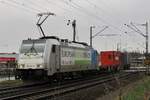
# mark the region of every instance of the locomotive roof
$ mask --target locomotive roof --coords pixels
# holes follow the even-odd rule
[[[113,50],[115,51],[111,50],[113,51],[100,51],[103,52],[111,52],[109,53],[114,52],[119,52],[120,53],[122,51],[117,51]]]
[[[70,46],[83,48],[91,48],[87,45],[85,45],[78,43],[72,42],[68,44]]]
[[[22,43],[26,44],[27,42],[27,44],[32,42],[33,41],[37,43],[44,43],[45,41],[46,40],[38,39],[30,39],[26,40],[22,40],[24,41]]]
[[[58,40],[58,43],[60,43],[60,45],[67,46],[77,47],[82,48],[90,48],[90,47],[87,43],[83,42],[71,41],[70,41],[67,39],[61,39],[56,36],[45,36],[47,37],[42,37],[38,39],[33,39],[23,40],[23,42],[24,44],[29,43],[33,41],[35,41],[37,43],[44,43],[46,39],[47,40],[51,40],[56,41],[55,44]]]
[[[60,39],[56,36],[48,36],[39,38],[40,39],[55,39],[59,41]]]

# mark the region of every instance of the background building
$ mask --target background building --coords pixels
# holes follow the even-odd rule
[[[16,53],[0,53],[0,75],[2,75],[13,74],[14,70],[15,70],[18,58],[18,54]]]

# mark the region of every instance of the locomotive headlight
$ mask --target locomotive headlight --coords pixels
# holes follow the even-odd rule
[[[41,64],[40,67],[43,67],[43,64]]]
[[[19,63],[17,68],[21,68],[22,67]]]
[[[38,69],[40,66],[40,64],[37,64]]]
[[[19,68],[22,68],[22,65],[19,65]]]
[[[26,66],[24,64],[20,64],[19,67],[20,68],[24,68]]]
[[[22,64],[22,68],[26,67],[24,66],[26,65]]]
[[[42,68],[44,66],[41,64],[37,64],[37,68]]]

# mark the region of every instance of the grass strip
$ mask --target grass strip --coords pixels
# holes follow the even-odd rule
[[[146,77],[139,82],[129,89],[129,91],[126,91],[128,92],[124,94],[122,98],[122,100],[145,100],[145,98],[144,98],[146,93],[148,93],[149,92],[150,94],[150,77]]]

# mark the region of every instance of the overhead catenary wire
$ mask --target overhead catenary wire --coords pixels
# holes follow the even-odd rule
[[[57,3],[52,2],[51,0],[46,0],[50,5],[51,3],[54,4],[55,6],[61,7],[63,9],[70,14],[72,13],[72,10],[69,9],[67,9],[60,6]],[[83,13],[76,12],[76,15],[82,15]],[[65,3],[63,2],[62,3],[64,3],[66,6],[70,7],[66,1]],[[76,38],[79,40],[79,37],[77,33]],[[75,8],[75,6],[73,8]],[[73,16],[73,15],[72,15]],[[78,32],[77,32],[78,33]]]
[[[145,48],[142,44],[141,45],[137,39],[134,38],[136,37],[129,34],[127,36],[129,37],[132,42],[132,43],[136,43],[139,48],[143,47],[141,48],[145,49]],[[128,33],[128,32],[127,31],[127,33]],[[127,40],[126,39],[126,41],[127,41]]]
[[[109,15],[113,15],[112,14],[108,12],[101,7],[91,1],[87,0],[84,1],[90,4],[88,5],[90,5],[102,12],[109,16]]]
[[[79,7],[81,6],[77,4],[73,4],[66,2],[68,1],[62,0],[60,1],[62,1],[68,5],[83,13],[89,15],[93,18],[97,19],[98,20],[102,20],[99,16],[96,15],[95,17],[95,15],[88,12],[84,12],[86,11],[83,6],[83,8],[81,7]],[[110,25],[112,28],[124,34],[125,32],[120,29],[117,27],[111,24],[111,26],[110,24],[111,23],[109,23],[104,20],[103,21],[103,23],[106,23]],[[84,10],[83,11],[83,9],[84,9]],[[93,17],[93,15],[94,15],[94,16]],[[126,32],[126,34],[127,34],[127,33]]]
[[[38,1],[40,2],[38,2],[39,4],[38,5],[34,2],[30,0],[27,0],[25,5],[25,2],[20,3],[16,1],[13,3],[15,3],[28,9],[37,11],[37,13],[35,14],[42,12],[50,12],[48,11],[52,12],[54,11],[49,10],[49,7],[44,6],[47,8],[45,8],[39,5],[43,2]],[[37,1],[36,0],[36,2],[37,2]],[[35,7],[36,7],[36,8],[35,9]],[[58,15],[58,14],[57,13],[57,15]]]
[[[64,0],[61,0],[61,2],[67,5],[68,6],[69,6],[77,10],[78,12],[80,9],[80,7],[76,5],[73,5],[68,2]],[[55,4],[57,7],[58,5],[50,0],[44,0],[46,1],[50,4]],[[87,11],[88,12],[85,12],[89,14],[88,15],[92,16],[93,19],[93,15],[91,14]],[[68,10],[65,9],[63,10],[69,11],[71,10],[66,9]],[[84,12],[80,12],[82,15],[83,13]],[[83,14],[85,15],[87,15],[87,14]],[[96,20],[98,19],[96,18],[95,18]],[[77,13],[79,14],[79,12]],[[60,0],[59,0],[59,1],[60,1]]]
[[[84,1],[87,1],[91,6],[92,4],[95,8],[96,5],[96,9],[97,8],[106,14],[107,14],[105,10],[100,7],[96,4],[91,1],[87,0]],[[128,32],[122,32],[124,33],[130,37],[130,33],[129,35]],[[104,5],[108,7],[107,8],[109,7],[110,9],[110,6]],[[116,19],[120,21],[122,20],[120,19]],[[132,38],[131,40],[133,41]],[[100,0],[96,0],[98,1]],[[124,19],[124,18],[123,17],[123,19]],[[134,40],[134,42],[135,42],[135,41]]]
[[[80,11],[80,12],[88,15],[95,18],[97,20],[98,19],[102,21],[104,24],[105,22],[105,21],[97,16],[94,16],[96,15],[88,11],[79,5],[75,3],[72,1],[70,3],[66,2],[68,1],[62,0],[63,2],[74,8],[78,11]]]
[[[22,6],[26,6],[27,8],[31,8],[32,10],[41,11],[41,10],[33,8],[34,7],[29,7],[28,5],[21,3],[23,4],[21,4],[16,1],[12,0],[7,0],[10,2],[12,2]],[[82,9],[80,6],[74,3],[73,4],[75,5]],[[107,22],[101,19],[101,21],[105,23]],[[86,11],[86,14],[87,12],[89,16],[89,13],[91,15],[93,15]],[[74,8],[78,8],[76,7],[72,5]],[[98,18],[97,16],[95,17],[99,19],[101,18]],[[63,0],[63,1],[67,2],[64,0]],[[50,0],[46,0],[48,1]],[[84,9],[83,11],[85,11]],[[30,0],[28,0],[28,1],[29,1]],[[32,0],[32,2],[33,2],[33,1]],[[66,10],[66,9],[65,8],[65,10]],[[115,28],[116,28],[116,27],[115,26]]]
[[[41,12],[43,9],[39,9],[39,6],[36,7],[35,9],[35,6],[33,7],[31,3],[30,6],[26,4],[17,2],[16,0],[3,0],[8,3],[7,4],[16,6],[16,9],[18,7],[18,8],[22,8],[24,10],[25,9],[26,11],[34,12],[34,13]],[[88,13],[87,15],[89,15],[90,14],[90,16],[92,16],[92,17],[95,16],[94,18],[98,20],[100,20],[100,18],[97,15],[92,15],[93,13],[90,12],[88,11],[85,11],[86,9],[83,7],[84,8],[83,11],[81,11],[83,13],[84,12]],[[74,5],[74,4],[73,5],[71,4],[71,6],[74,6],[73,8],[78,9],[77,11],[81,10],[82,8],[80,8],[80,5],[79,6],[77,6],[78,4],[77,5]],[[70,10],[67,10],[65,9],[66,11],[70,11]],[[68,3],[70,7],[70,4]],[[65,0],[63,0],[64,2]],[[63,6],[62,8],[64,8]],[[17,6],[17,5],[19,5]],[[8,2],[7,2],[8,1]],[[13,2],[12,2],[13,1]],[[15,1],[15,2],[14,2]],[[32,2],[33,2],[33,1]],[[76,3],[75,3],[76,4]],[[105,22],[106,23],[106,22]],[[113,25],[114,26],[114,25]],[[118,29],[117,30],[118,30]]]
[[[127,25],[125,24],[127,27],[131,28],[132,30],[135,30],[133,32],[138,32],[140,34],[145,37],[145,35],[143,33],[141,33],[141,31],[136,26],[132,25],[133,23],[130,24],[133,26],[132,28],[130,25]],[[139,46],[145,49],[145,47],[143,45],[137,42],[138,40],[135,40],[135,38],[132,38],[132,36],[131,35],[129,37],[132,38],[131,40],[133,43],[136,43]],[[127,31],[126,33],[128,33]],[[133,27],[135,27],[133,28]],[[135,29],[134,28],[135,28]]]
[[[61,2],[65,3],[66,5],[71,6],[72,8],[74,8],[74,9],[79,9],[77,11],[80,11],[81,12],[80,10],[82,10],[82,13],[85,12],[87,14],[93,17],[93,15],[96,17],[96,19],[101,20],[103,23],[107,23],[108,24],[109,23],[104,20],[103,19],[97,16],[97,15],[95,16],[94,14],[90,13],[88,11],[84,10],[85,9],[75,3],[71,4],[72,2],[70,3],[64,0],[61,0]],[[118,30],[123,33],[125,33],[120,29],[119,28],[111,24],[112,27],[115,28],[118,31]],[[46,1],[51,2],[49,0],[46,0]],[[51,3],[52,3],[52,2]],[[54,2],[53,2],[54,3]],[[66,10],[66,9],[65,9]]]
[[[63,7],[60,5],[56,3],[51,1],[52,0],[45,0],[48,4],[52,4],[56,6],[60,9],[62,10],[62,9],[67,12],[69,12],[67,11],[71,12],[71,10]]]
[[[73,16],[71,13],[72,11],[69,9],[62,7],[63,6],[58,4],[54,2],[53,2],[50,0],[45,0],[45,2],[46,2],[50,5],[54,4],[52,5],[56,7],[61,10],[63,10],[66,14],[66,12],[72,15]],[[61,18],[64,17],[62,18],[66,19],[66,17],[61,15],[64,15],[62,14],[59,13],[59,15],[56,11],[57,16]]]
[[[24,4],[21,4],[13,0],[8,0],[9,2],[12,2],[21,5],[21,6],[28,6]],[[27,7],[27,8],[31,8],[32,10],[41,11],[39,9],[36,9],[31,7]],[[80,6],[74,3],[75,5],[78,6],[79,8],[81,8]],[[101,19],[101,21],[103,21],[104,23],[106,23],[104,20]],[[61,0],[64,1],[65,3],[68,3],[65,0]],[[78,8],[72,5],[71,6],[73,6],[73,8]],[[49,0],[46,0],[46,1],[49,1]],[[85,12],[89,14],[88,12]],[[97,16],[96,16],[97,19]],[[117,28],[118,31],[118,28]],[[100,19],[98,18],[98,19]],[[119,29],[121,31],[120,29]],[[66,9],[65,9],[66,10]],[[91,15],[91,14],[90,14]],[[115,28],[116,28],[116,27]]]
[[[16,1],[12,1],[6,0],[4,1],[0,1],[0,3],[12,6],[12,7],[20,9],[21,7],[21,11],[22,10],[31,14],[37,15],[35,14],[39,13],[40,10],[37,10],[32,7],[32,8],[28,6],[26,5],[28,4],[24,5],[24,2],[20,3]]]
[[[4,5],[10,6],[15,8],[19,8],[18,9],[23,11],[29,14],[36,14],[37,12],[37,11],[24,7],[15,3],[10,2],[6,0],[5,1],[3,0],[0,1],[1,4],[6,4]]]
[[[131,25],[135,28],[134,31],[135,31],[141,35],[144,37],[145,37],[145,33],[144,35],[143,32],[140,30],[131,22]],[[137,30],[135,30],[135,29],[136,29]]]
[[[105,13],[107,13],[103,10],[105,9],[100,8],[100,7],[93,3],[91,2],[93,1],[85,0],[87,2],[91,5],[92,5],[97,8],[104,12]],[[140,47],[141,45],[140,44],[136,42]],[[130,35],[128,33],[125,34]],[[119,28],[118,29],[121,31]],[[131,40],[133,41],[132,38]],[[124,31],[123,33],[125,33]],[[139,32],[140,32],[140,31],[139,30]],[[129,35],[129,37],[130,37],[130,36]],[[134,42],[135,42],[135,41],[134,40]],[[143,46],[142,45],[142,47],[143,47]]]
[[[70,17],[75,17],[75,14],[76,16],[81,16],[82,17],[83,15],[87,15],[87,14],[85,14],[84,13],[80,11],[80,9],[77,7],[71,4],[70,6],[70,3],[64,0],[57,0],[62,3],[66,5],[64,5],[65,7],[63,7],[62,6],[54,2],[52,2],[53,0],[44,0],[47,1],[49,4],[54,4],[56,6],[61,9],[61,8],[73,16]],[[71,10],[71,8],[75,9],[75,10]],[[66,7],[69,7],[69,9],[66,8]],[[74,15],[72,13],[74,13]],[[85,17],[83,17],[84,19]],[[70,8],[70,7],[72,7]],[[97,20],[97,19],[96,20]]]
[[[49,11],[49,9],[45,8],[46,7],[40,4],[42,3],[37,1],[39,0],[36,0],[37,3],[36,3],[32,0],[26,0],[24,1],[29,2],[29,4],[35,5],[33,6],[44,11]]]
[[[28,5],[24,3],[20,3],[15,0],[6,0],[9,2],[13,3],[17,5],[23,6],[25,8],[29,8],[27,9],[33,10],[39,12],[43,12],[39,9],[37,9]]]
[[[69,10],[70,13],[74,13],[73,12],[76,14],[71,16],[74,17],[76,16],[74,15],[78,16],[81,16],[86,15],[84,13],[80,11],[80,8],[79,10],[76,6],[72,5],[69,5],[71,4],[64,0],[58,0],[61,2],[67,6],[65,7],[72,7],[70,9],[72,8],[76,10],[73,11],[73,10]],[[67,8],[67,10],[68,10],[68,9]],[[74,12],[75,11],[77,12]],[[84,16],[84,18],[85,18],[85,17]]]
[[[106,14],[106,15],[109,15],[105,17],[106,20],[106,17],[107,17],[107,21],[109,20],[109,24],[111,19],[110,18],[112,18],[112,13],[107,12],[105,9],[102,8],[96,4],[92,2],[93,1],[85,0],[86,2],[88,2],[90,5],[93,5],[94,7],[97,8],[98,10]],[[111,27],[113,27],[115,29],[121,32],[121,33],[124,33],[124,31],[119,28],[117,26],[110,24]],[[114,21],[118,21],[118,17],[117,20]],[[111,16],[111,17],[108,17]],[[109,19],[110,19],[110,20]],[[114,19],[113,19],[114,20]],[[107,23],[108,23],[108,22]]]
[[[124,31],[123,31],[117,27],[111,24],[105,20],[103,19],[105,18],[102,18],[95,14],[87,10],[83,7],[79,5],[72,1],[71,0],[69,4],[68,2],[64,0],[60,0],[67,4],[76,9],[78,9],[78,11],[79,11],[90,16],[95,18],[95,19],[99,20],[104,23],[110,26],[114,29],[122,33],[124,33]]]
[[[105,27],[94,35],[91,37],[93,38],[97,36],[108,28],[110,27],[106,26]]]
[[[16,0],[9,1],[11,0],[6,0],[7,2],[7,6],[9,4],[14,6],[16,8],[21,8],[26,11],[26,9],[28,13],[29,12],[33,13],[33,11],[35,15],[36,14],[40,12],[43,12],[42,9],[37,9],[39,8],[37,5],[35,9],[35,5],[33,8],[33,4],[32,4],[29,2],[28,1],[25,5],[25,2],[19,1],[21,2],[17,2]],[[58,15],[57,14],[57,16],[58,16]],[[62,18],[62,17],[61,16],[61,18]]]
[[[108,14],[112,15],[112,13],[108,13],[107,11],[102,8],[100,6],[94,3],[92,1],[89,1],[89,0],[84,0],[89,3],[90,5],[92,5],[98,9],[100,10],[109,16]],[[121,33],[125,33],[126,35],[130,35],[128,33],[123,31],[124,31],[116,27],[115,28],[117,28],[117,30],[119,30]],[[120,19],[120,17],[119,18],[118,17],[116,21],[119,20],[120,23],[122,21],[122,19]],[[106,5],[105,6],[107,6],[107,9],[109,6]],[[98,1],[98,0],[97,1]],[[104,3],[103,3],[104,4]],[[107,13],[108,13],[108,14]],[[107,19],[108,19],[108,18]],[[124,19],[124,18],[123,18]],[[113,20],[114,20],[114,19]]]
[[[108,3],[110,3],[109,1],[111,0],[109,0],[107,1],[105,0],[103,1],[103,0],[96,0],[97,2],[100,2],[96,4],[99,4],[99,3],[105,6],[106,8],[105,9],[109,9],[110,10],[110,9],[112,10],[113,8],[112,8],[112,3],[111,4],[108,4]],[[116,13],[120,13],[117,11],[117,9],[115,9],[115,12],[111,13],[111,14],[114,14],[116,12]],[[126,19],[126,17],[122,16],[122,19],[119,20],[122,21],[122,19]],[[104,1],[106,1],[107,2],[107,4]],[[93,1],[93,0],[92,0]],[[104,10],[104,9],[103,9]],[[108,11],[108,10],[107,11]],[[110,13],[110,12],[109,12]]]
[[[106,15],[107,15],[105,18],[107,17],[107,20],[109,18],[111,20],[115,20],[113,19],[112,18],[112,17],[114,13],[111,13],[106,10],[105,11],[106,7],[105,9],[101,7],[95,3],[89,0],[85,0],[85,2],[90,3],[88,4],[92,6],[96,9],[98,9],[98,12],[101,12],[105,14]],[[116,22],[121,22],[123,20],[119,18],[121,17],[117,18],[118,19],[114,21]],[[110,18],[110,16],[111,16],[111,17]]]

